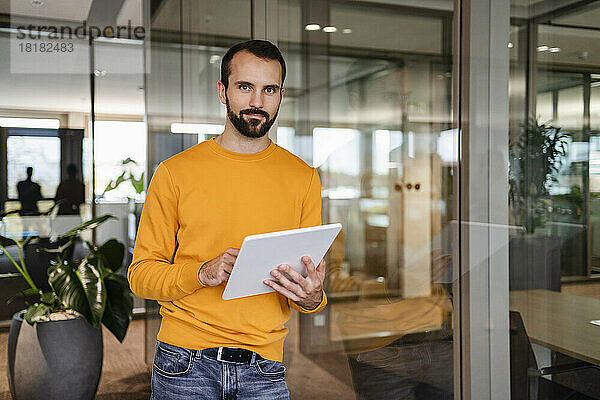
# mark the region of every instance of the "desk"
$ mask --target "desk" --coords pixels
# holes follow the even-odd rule
[[[600,327],[589,323],[590,320],[600,319],[600,300],[545,290],[510,291],[510,309],[520,312],[525,325],[528,336],[532,342],[561,353],[600,366]]]

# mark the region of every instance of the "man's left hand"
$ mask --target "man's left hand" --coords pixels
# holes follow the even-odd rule
[[[271,271],[271,275],[278,281],[270,280],[264,280],[265,284],[305,309],[309,310],[317,308],[322,301],[323,291],[323,282],[325,277],[326,265],[324,258],[316,268],[309,256],[303,256],[302,261],[305,265],[307,270],[307,274],[306,278],[286,264],[279,265],[277,269]]]

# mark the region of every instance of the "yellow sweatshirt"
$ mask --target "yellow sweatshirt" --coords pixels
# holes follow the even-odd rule
[[[239,248],[247,235],[321,225],[320,179],[316,170],[273,142],[263,151],[251,154],[234,153],[221,147],[213,140],[207,140],[162,162],[156,170],[149,186],[138,230],[132,263],[128,270],[128,277],[132,291],[139,297],[157,300],[161,306],[162,321],[157,339],[183,348],[198,349],[223,346],[244,348],[258,353],[265,358],[277,361],[282,361],[284,339],[288,331],[284,326],[290,315],[290,306],[304,313],[321,311],[328,301],[324,293],[322,303],[314,310],[306,310],[275,292],[226,301],[221,298],[225,285],[213,287],[204,286],[197,275],[202,264],[216,257],[230,247]]]

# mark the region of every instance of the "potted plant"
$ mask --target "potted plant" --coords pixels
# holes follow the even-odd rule
[[[129,183],[136,193],[136,198],[128,196],[127,199],[128,207],[127,230],[127,248],[132,248],[134,243],[137,228],[141,214],[141,204],[137,204],[136,201],[141,199],[141,195],[144,190],[144,172],[141,173],[139,177],[135,177],[133,169],[139,164],[135,160],[128,158],[120,162],[123,168],[122,173],[116,178],[110,181],[105,188],[101,196],[104,197],[106,193],[116,189],[123,184]]]
[[[137,195],[141,194],[144,189],[144,173],[142,172],[139,178],[136,178],[133,173],[133,167],[138,165],[136,161],[130,158],[121,161],[121,165],[123,166],[123,171],[120,176],[115,179],[110,181],[105,188],[102,194],[103,197],[107,192],[114,190],[122,184],[122,183],[129,182],[135,191]]]
[[[557,176],[562,164],[562,159],[566,154],[568,135],[562,132],[560,127],[556,127],[548,123],[541,123],[532,119],[525,126],[517,141],[510,143],[509,150],[510,163],[509,172],[509,200],[516,223],[524,228],[524,235],[512,235],[509,246],[510,290],[540,288],[545,289],[560,290],[560,262],[561,256],[560,241],[557,237],[534,235],[537,229],[545,226],[548,213],[552,206],[549,189],[558,180]]]
[[[523,133],[516,142],[510,144],[510,169],[509,178],[510,200],[519,223],[523,225],[528,233],[534,233],[536,228],[544,226],[548,207],[550,200],[549,189],[557,180],[557,175],[562,164],[562,157],[566,155],[566,147],[568,139],[568,135],[561,132],[561,128],[553,126],[547,123],[540,123],[535,120],[531,120],[526,125]]]
[[[52,260],[48,269],[49,291],[42,291],[31,277],[23,256],[23,249],[37,239],[30,237],[20,241],[0,236],[0,248],[9,258],[18,272],[0,276],[4,278],[22,277],[30,287],[17,295],[35,298],[25,311],[15,314],[10,327],[8,350],[8,371],[11,393],[14,400],[57,399],[93,399],[97,388],[101,372],[103,347],[101,325],[105,326],[119,341],[123,341],[132,316],[133,298],[126,279],[117,271],[122,267],[125,249],[123,244],[112,238],[97,248],[88,242],[88,252],[80,261],[72,258],[72,249],[79,233],[91,229],[114,217],[109,214],[85,222],[60,237],[59,243],[65,243],[54,249],[45,249]],[[18,250],[18,261],[5,251],[8,246],[16,246]]]

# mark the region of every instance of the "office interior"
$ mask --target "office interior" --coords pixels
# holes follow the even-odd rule
[[[0,235],[16,238],[35,235],[49,240],[88,219],[110,213],[116,218],[81,236],[96,245],[114,237],[126,246],[125,267],[131,256],[145,191],[159,162],[221,133],[227,113],[215,94],[222,56],[232,44],[254,38],[270,40],[280,48],[287,62],[286,91],[270,138],[318,170],[322,184],[322,223],[340,222],[344,227],[326,256],[328,308],[315,315],[292,314],[285,346],[286,381],[294,399],[360,398],[497,399],[600,398],[600,325],[600,233],[600,1],[578,0],[378,0],[221,0],[169,0],[101,2],[97,0],[0,0]],[[104,332],[104,362],[96,399],[142,399],[150,396],[150,377],[160,317],[155,301],[134,298],[133,318],[123,344]],[[40,52],[35,65],[19,63],[19,25],[72,25],[91,20],[100,25],[134,25],[147,27],[144,39],[77,38],[81,57],[62,63],[45,62]],[[0,370],[5,371],[8,331],[13,314],[26,307],[21,299],[5,302],[26,285],[18,279],[0,279]],[[67,167],[74,164],[86,197],[74,214],[59,213],[54,201],[59,183],[68,177]],[[42,187],[37,212],[21,216],[17,185],[27,178],[27,167],[33,167],[32,180]],[[0,398],[12,399],[6,374],[0,373]],[[1,255],[0,274],[14,273],[9,259]],[[33,265],[42,280],[48,265]]]

